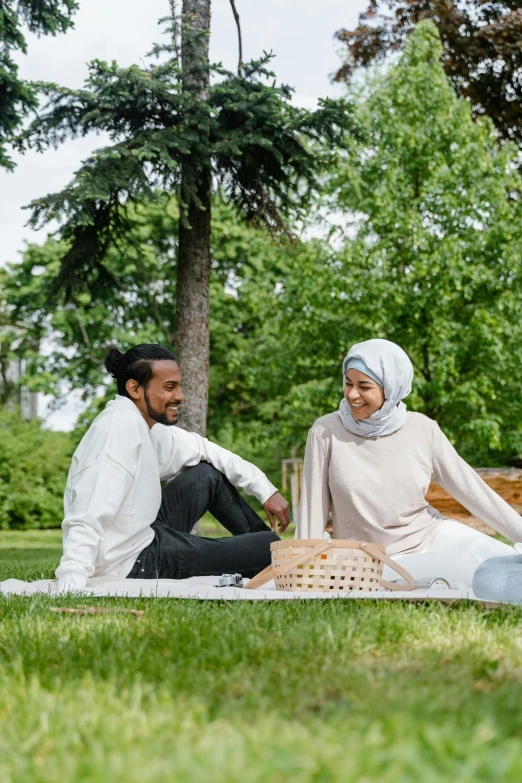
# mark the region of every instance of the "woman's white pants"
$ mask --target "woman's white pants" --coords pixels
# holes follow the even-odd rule
[[[425,550],[411,554],[393,556],[392,559],[406,569],[414,579],[443,577],[453,587],[459,589],[471,588],[474,573],[477,567],[488,558],[515,554],[512,547],[455,520],[449,519],[441,521]],[[390,581],[400,578],[390,567],[384,565],[383,578]]]

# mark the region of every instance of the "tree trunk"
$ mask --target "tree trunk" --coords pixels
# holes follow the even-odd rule
[[[183,379],[183,386],[186,400],[181,409],[180,426],[205,436],[207,415],[209,364],[209,291],[210,267],[211,177],[210,154],[194,153],[184,161],[181,171],[180,206],[183,213],[180,223],[177,271],[175,348]],[[208,97],[209,67],[210,0],[183,0],[182,47],[183,88],[198,100],[205,101]]]

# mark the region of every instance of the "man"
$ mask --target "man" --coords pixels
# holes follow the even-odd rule
[[[73,455],[64,497],[63,556],[56,572],[60,592],[82,590],[90,576],[184,579],[190,576],[239,572],[251,578],[270,563],[270,543],[279,539],[275,532],[277,517],[281,533],[290,522],[288,504],[260,470],[238,456],[198,435],[176,427],[179,406],[185,398],[181,389],[181,373],[172,353],[161,345],[137,345],[124,354],[114,349],[106,356],[105,367],[116,380],[118,394],[94,421]],[[194,537],[189,532],[208,509],[234,537],[215,539]],[[240,487],[261,502],[271,523],[271,530],[234,488]],[[160,480],[172,478],[162,489]]]

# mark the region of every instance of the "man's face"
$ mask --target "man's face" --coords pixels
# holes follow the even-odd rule
[[[176,424],[178,419],[178,406],[186,399],[181,389],[182,378],[179,367],[175,361],[167,360],[153,362],[153,377],[146,389],[139,388],[142,393],[139,400],[134,400],[148,424],[152,426],[157,422],[168,426]]]

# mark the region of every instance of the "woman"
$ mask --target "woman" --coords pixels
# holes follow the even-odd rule
[[[476,567],[487,558],[513,554],[511,547],[456,521],[444,517],[427,503],[426,496],[431,480],[440,485],[476,517],[513,541],[522,541],[522,518],[498,496],[458,454],[435,422],[421,414],[408,412],[402,400],[412,391],[413,367],[407,355],[397,344],[381,339],[373,339],[353,346],[343,363],[344,395],[338,410],[318,419],[310,430],[305,453],[302,493],[296,538],[321,538],[331,511],[335,538],[373,541],[385,546],[388,554],[411,572],[414,578],[444,577],[455,587],[470,587]],[[389,570],[383,578],[398,578]]]

